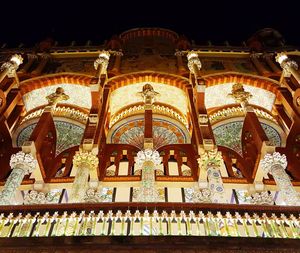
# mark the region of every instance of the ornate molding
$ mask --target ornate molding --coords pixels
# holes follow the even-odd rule
[[[18,169],[23,169],[25,173],[25,174],[29,174],[33,172],[37,165],[37,161],[32,155],[31,153],[27,154],[21,151],[20,151],[17,153],[12,155],[10,161],[10,167],[13,169],[17,168]]]
[[[64,93],[64,89],[62,87],[58,87],[54,93],[49,94],[46,98],[48,102],[48,106],[51,106],[53,109],[57,104],[58,103],[62,101],[68,100],[69,98],[69,96],[68,95]]]
[[[245,113],[242,107],[229,107],[231,108],[226,108],[215,112],[210,115],[209,114],[209,119],[212,124],[217,123],[215,122],[221,121],[225,119],[237,117],[241,116],[244,117],[245,115]],[[272,121],[272,122],[277,123],[273,116],[266,112],[262,110],[255,108],[254,107],[254,111],[257,116],[257,117]]]
[[[14,54],[8,62],[3,63],[0,69],[2,71],[6,69],[7,71],[7,76],[11,78],[12,77],[14,77],[19,66],[20,65],[23,63],[23,59],[21,55],[15,54]]]
[[[56,117],[64,117],[72,119],[81,123],[85,124],[88,118],[88,115],[76,109],[63,106],[62,107],[58,106],[53,109],[52,110],[52,115]],[[40,117],[44,111],[44,108],[41,108],[25,116],[22,120],[20,124],[20,125],[24,123],[29,120]]]
[[[198,70],[200,70],[202,66],[200,59],[198,58],[198,54],[197,52],[192,50],[193,51],[188,52],[187,55],[188,63],[188,67],[191,73],[195,74],[194,75],[198,73],[195,73],[194,66],[196,66]]]
[[[266,154],[263,159],[262,159],[260,164],[265,173],[270,173],[272,174],[273,167],[276,167],[281,166],[284,170],[287,166],[287,160],[285,155],[278,152],[275,152],[271,154]]]
[[[232,97],[235,101],[237,103],[241,104],[242,106],[243,107],[248,104],[249,99],[253,96],[252,95],[250,92],[245,91],[243,85],[239,83],[235,83],[237,84],[233,84],[231,93],[228,94],[229,97]]]
[[[136,162],[138,166],[142,166],[144,162],[149,161],[153,162],[156,166],[160,164],[162,160],[158,151],[153,150],[149,149],[145,149],[147,150],[142,150],[137,153],[137,157],[135,157],[135,162]]]
[[[79,168],[82,166],[87,166],[90,168],[88,169],[93,169],[97,167],[99,162],[98,159],[98,157],[90,152],[84,151],[79,151],[78,153],[77,151],[73,158],[73,165],[78,168]]]
[[[100,51],[99,56],[94,62],[94,68],[97,70],[100,64],[101,66],[102,64],[102,69],[100,74],[101,74],[106,71],[109,63],[110,53],[108,51],[102,50],[104,51]]]
[[[273,205],[274,203],[272,194],[271,194],[266,191],[262,191],[264,192],[258,192],[251,195],[251,198],[253,198],[249,201],[253,204],[260,205]]]
[[[200,158],[197,159],[198,163],[199,163],[200,167],[206,168],[210,166],[213,167],[219,167],[221,163],[222,159],[222,155],[221,152],[218,151],[217,148],[214,149],[206,151],[202,151],[202,153],[200,153]]]
[[[155,114],[159,114],[168,116],[180,122],[188,129],[188,122],[185,116],[184,116],[168,106],[155,104],[153,105],[152,106],[152,112]],[[110,128],[115,124],[121,120],[125,118],[130,116],[144,113],[144,106],[142,105],[135,105],[120,111],[112,116],[109,124],[109,128]]]

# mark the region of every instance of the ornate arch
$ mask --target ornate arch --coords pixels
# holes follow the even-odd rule
[[[58,73],[32,78],[20,82],[20,90],[22,95],[23,95],[33,90],[38,89],[44,87],[50,86],[63,83],[76,84],[78,85],[89,86],[93,77],[91,76],[81,74],[73,73],[67,73],[63,72],[65,73]]]
[[[113,91],[121,87],[137,83],[148,82],[162,83],[165,84],[177,87],[178,88],[185,90],[188,85],[190,85],[189,79],[181,76],[154,71],[144,71],[140,72],[135,72],[128,74],[119,75],[111,78],[108,81],[111,86],[111,91]]]
[[[278,96],[279,92],[280,84],[278,81],[265,77],[255,75],[236,72],[223,72],[221,73],[216,73],[202,76],[202,77],[206,82],[206,86],[208,87],[221,84],[232,83],[240,83],[259,88],[264,89],[273,93],[277,96]]]

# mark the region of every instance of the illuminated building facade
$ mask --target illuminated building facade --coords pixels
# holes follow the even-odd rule
[[[41,242],[51,251],[56,239],[58,244],[69,238],[81,238],[83,244],[89,239],[102,248],[111,247],[117,251],[125,247],[121,242],[114,244],[114,238],[125,238],[132,247],[148,248],[170,250],[189,247],[196,252],[207,252],[200,245],[203,241],[230,246],[227,242],[244,243],[245,247],[264,247],[264,243],[271,240],[273,247],[289,248],[295,246],[300,236],[299,209],[300,199],[300,75],[298,71],[299,53],[296,47],[286,46],[279,32],[271,29],[260,30],[240,47],[229,46],[198,45],[172,31],[158,28],[141,28],[127,31],[110,39],[102,45],[91,44],[62,46],[49,39],[40,43],[34,48],[2,48],[0,55],[1,68],[0,81],[0,239],[5,247]],[[277,252],[270,245],[269,252]]]

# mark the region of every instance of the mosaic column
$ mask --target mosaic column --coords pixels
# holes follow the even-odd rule
[[[16,192],[21,184],[24,177],[24,176],[29,174],[33,172],[37,165],[37,161],[36,160],[32,155],[33,154],[27,154],[21,151],[17,153],[12,155],[10,161],[10,165],[12,169],[12,171],[6,182],[2,191],[0,195],[0,205],[7,205],[12,204],[12,202],[15,196]]]
[[[91,170],[94,170],[98,165],[98,157],[90,152],[84,151],[78,151],[73,158],[73,166],[78,169],[77,170],[74,181],[72,186],[70,198],[70,202],[84,202],[85,193],[88,188],[88,178]]]
[[[201,154],[200,153],[200,157],[198,161],[200,164],[201,168],[205,168],[207,170],[208,186],[211,193],[211,201],[214,203],[226,203],[227,201],[225,195],[225,191],[221,175],[220,168],[221,162],[223,161],[222,157],[221,152],[218,152],[216,148],[212,150],[206,151]]]
[[[289,59],[287,55],[283,53],[279,53],[275,58],[278,63],[279,63],[283,70],[283,75],[286,77],[290,77],[292,74],[297,81],[300,85],[300,75],[298,71],[298,66],[296,62],[290,59]]]
[[[98,77],[99,77],[103,74],[106,74],[107,68],[109,63],[110,53],[107,51],[104,50],[99,53],[99,57],[94,61],[94,66],[98,73]]]
[[[280,153],[276,152],[272,153],[274,154],[266,154],[264,158],[261,160],[261,164],[262,168],[266,173],[270,173],[273,177],[276,183],[283,198],[287,205],[300,205],[300,197],[298,192],[294,189],[290,179],[288,175],[285,170],[287,166],[287,160],[285,155],[281,155]]]
[[[202,66],[200,60],[199,60],[197,52],[193,51],[190,51],[187,55],[188,63],[188,67],[191,73],[194,74],[196,80],[199,75],[199,72]]]
[[[142,177],[141,186],[139,191],[138,200],[141,202],[156,202],[158,199],[158,194],[157,190],[155,186],[155,168],[161,163],[161,159],[159,154],[158,151],[154,151],[150,149],[146,149],[146,150],[139,151],[135,160],[137,164],[137,165],[142,167]]]
[[[11,57],[10,61],[3,63],[0,69],[1,70],[0,77],[0,82],[2,82],[2,81],[6,76],[10,77],[10,78],[15,76],[16,74],[16,70],[18,69],[19,65],[23,63],[23,59],[21,56],[21,55],[16,54]]]

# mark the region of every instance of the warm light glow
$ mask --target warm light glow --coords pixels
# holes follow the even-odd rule
[[[18,66],[23,63],[23,57],[22,59],[21,55],[16,54],[11,57],[11,61],[13,62]]]
[[[99,54],[99,58],[104,58],[108,60],[109,60],[110,56],[110,53],[107,51],[101,51]]]
[[[278,53],[276,57],[275,57],[277,62],[280,64],[284,61],[288,59],[287,55],[283,53],[279,53],[279,55]]]
[[[147,83],[151,84],[156,92],[157,92],[161,95],[155,99],[157,102],[169,105],[179,110],[182,114],[186,115],[188,108],[187,98],[184,91],[176,87],[165,84],[160,83],[148,82],[141,82],[143,83],[138,83],[122,87],[112,92],[110,102],[110,111],[112,116],[119,110],[132,104],[139,103],[143,102],[142,98],[136,94],[142,90],[143,86]]]

